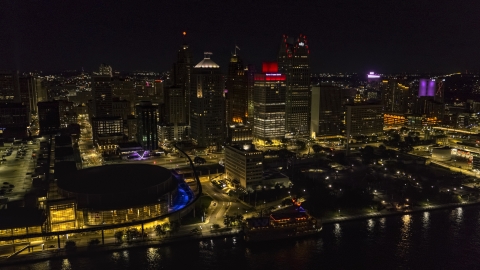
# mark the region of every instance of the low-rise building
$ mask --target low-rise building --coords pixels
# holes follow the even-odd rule
[[[254,144],[249,144],[241,146],[237,145],[233,146],[227,146],[225,149],[225,169],[226,177],[233,182],[239,182],[241,187],[245,188],[254,186],[261,185],[262,181],[263,167],[263,152],[256,150]]]

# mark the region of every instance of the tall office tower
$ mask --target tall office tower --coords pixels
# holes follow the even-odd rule
[[[285,34],[283,37],[278,55],[278,62],[279,72],[286,75],[286,82],[287,90],[286,94],[285,111],[286,123],[285,130],[288,132],[294,132],[298,134],[308,134],[310,121],[310,103],[311,99],[310,88],[310,77],[309,52],[308,43],[305,35],[300,35],[295,41],[291,42]]]
[[[37,85],[36,78],[30,75],[26,75],[28,76],[23,76],[19,78],[19,86],[20,100],[22,104],[26,105],[28,118],[28,121],[31,122],[31,115],[37,113],[37,105],[38,101],[37,96]]]
[[[112,82],[112,95],[115,97],[119,98],[121,100],[126,100],[130,102],[130,114],[134,114],[135,108],[135,98],[136,100],[134,81],[128,78],[123,78],[116,76],[114,76]]]
[[[164,115],[162,115],[163,121],[161,122],[177,125],[186,124],[188,117],[188,113],[185,108],[184,90],[179,86],[170,86],[165,89],[164,101]]]
[[[38,116],[40,132],[41,135],[54,134],[59,131],[61,125],[60,116],[59,101],[49,101],[45,102],[40,102],[37,104],[38,108]]]
[[[311,116],[311,137],[314,138],[319,136],[334,135],[341,135],[344,127],[343,126],[344,116],[342,104],[342,92],[340,87],[326,83],[319,86],[312,87]]]
[[[112,77],[107,75],[93,75],[92,78],[93,105],[93,111],[92,113],[93,117],[106,117],[112,115],[112,97],[113,93],[112,88]]]
[[[390,79],[388,80],[382,80],[382,101],[384,108],[384,112],[399,113],[405,113],[408,111],[409,97],[408,97],[410,92],[409,87],[405,84],[401,83],[396,79]]]
[[[127,120],[128,116],[132,114],[130,109],[131,105],[130,106],[131,102],[127,100],[121,99],[117,97],[113,97],[112,102],[112,116],[118,116],[122,117],[123,120]]]
[[[418,83],[418,96],[416,101],[414,113],[421,116],[426,117],[427,123],[435,124],[439,122],[443,119],[445,112],[445,107],[443,95],[443,85],[444,81],[440,78],[441,79],[420,79]]]
[[[246,80],[247,94],[247,124],[252,125],[253,125],[254,119],[254,100],[253,102],[254,94],[254,81],[255,83],[254,77],[256,70],[254,65],[249,65],[245,68],[245,72],[244,72]]]
[[[148,101],[143,101],[136,105],[137,132],[136,134],[137,138],[137,142],[141,144],[144,150],[152,151],[158,149],[158,132],[157,132],[159,113],[158,108],[158,104],[154,104]]]
[[[206,51],[204,59],[195,66],[192,72],[191,79],[190,97],[191,105],[190,121],[191,127],[191,136],[198,147],[211,147],[219,149],[225,140],[225,104],[224,95],[225,83],[224,76],[221,71],[219,65],[210,59],[211,53]]]
[[[286,112],[285,108],[286,90],[286,75],[278,73],[278,66],[277,62],[264,62],[262,65],[262,73],[255,73],[254,96],[254,125],[253,136],[255,140],[261,144],[270,143],[274,140],[279,140],[285,137],[285,116]]]
[[[104,63],[102,63],[99,68],[99,72],[98,75],[100,75],[112,77],[113,73],[112,71],[112,67]]]
[[[226,84],[226,88],[228,92],[227,101],[227,123],[247,123],[246,118],[248,114],[248,104],[247,79],[245,76],[245,72],[242,60],[236,52],[231,56],[229,64]]]
[[[173,79],[173,85],[181,87],[183,89],[185,102],[184,103],[186,113],[191,111],[190,107],[191,105],[190,99],[191,97],[190,91],[191,83],[191,74],[193,70],[193,56],[188,44],[186,42],[186,32],[183,32],[183,37],[184,41],[182,46],[179,49],[177,53],[177,59],[176,63],[174,63],[172,75]],[[190,113],[187,116],[187,123],[190,123]]]
[[[19,80],[18,71],[0,71],[0,102],[21,102],[20,98],[19,87]]]

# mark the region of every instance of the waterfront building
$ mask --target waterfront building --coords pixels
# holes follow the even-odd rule
[[[236,183],[243,188],[251,187],[255,187],[262,184],[263,168],[263,152],[255,149],[255,145],[251,144],[247,144],[243,145],[233,145],[225,147],[225,172],[226,176],[232,183]]]

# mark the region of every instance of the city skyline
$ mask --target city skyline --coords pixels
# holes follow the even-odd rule
[[[276,50],[283,34],[291,36],[306,35],[311,49],[311,73],[328,72],[355,72],[362,73],[373,70],[382,73],[407,72],[452,72],[479,71],[476,64],[479,54],[475,47],[480,41],[480,35],[468,30],[468,25],[475,24],[475,15],[480,7],[477,3],[466,3],[425,1],[412,3],[393,1],[388,4],[378,1],[338,1],[311,3],[300,1],[293,9],[291,3],[284,1],[241,2],[203,1],[147,4],[135,3],[134,7],[127,3],[105,2],[100,5],[86,0],[73,6],[60,2],[27,1],[23,2],[5,1],[0,9],[2,38],[0,44],[1,69],[29,71],[40,70],[47,72],[74,69],[96,70],[99,63],[109,63],[115,70],[126,71],[141,70],[168,71],[175,60],[175,53],[182,42],[182,32],[187,32],[186,41],[192,50],[194,63],[200,61],[204,51],[211,51],[222,70],[226,69],[231,55],[237,46],[241,49],[238,53],[244,60],[245,64],[253,64],[258,67],[262,61],[273,61],[276,57]]]

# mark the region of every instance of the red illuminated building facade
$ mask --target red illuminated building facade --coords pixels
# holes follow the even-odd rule
[[[285,135],[285,113],[286,75],[278,72],[278,62],[264,62],[262,66],[262,73],[256,73],[254,76],[254,94],[253,98],[254,108],[254,128],[253,133],[256,141],[265,142],[283,138]]]

